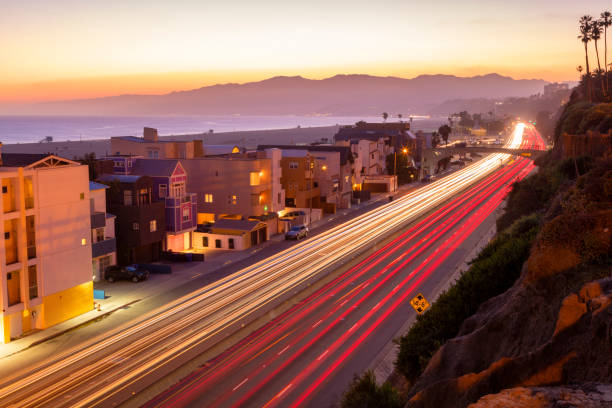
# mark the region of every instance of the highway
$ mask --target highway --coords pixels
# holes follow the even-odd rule
[[[318,386],[348,357],[338,360],[337,356],[359,347],[354,338],[366,340],[410,294],[409,287],[416,285],[432,273],[435,264],[451,256],[452,251],[443,244],[434,249],[435,256],[427,255],[431,248],[425,245],[432,240],[438,242],[443,237],[452,245],[460,245],[460,237],[468,235],[507,194],[507,183],[529,171],[527,160],[518,160],[498,171],[500,164],[512,160],[508,154],[493,154],[421,189],[300,243],[212,284],[174,301],[110,332],[2,379],[0,383],[0,406],[113,406],[125,401],[173,369],[214,346],[232,333],[265,314],[345,261],[369,248],[376,241],[410,222],[419,220],[427,213],[448,201],[480,179],[497,186],[495,192],[485,186],[488,196],[475,195],[464,202],[479,203],[477,207],[457,207],[452,214],[429,225],[409,230],[420,234],[424,250],[412,253],[405,250],[396,258],[401,265],[393,275],[371,269],[373,275],[357,273],[350,294],[343,294],[348,287],[340,285],[336,296],[346,296],[346,303],[339,303],[339,310],[315,307],[313,312],[329,310],[346,315],[341,322],[356,320],[347,331],[339,324],[312,324],[309,332],[302,325],[268,338],[269,324],[257,331],[235,347],[255,341],[263,351],[248,362],[260,361],[273,349],[278,356],[292,356],[274,360],[281,371],[245,369],[263,380],[233,384],[230,389],[243,390],[235,395],[215,385],[216,398],[206,403],[225,405],[229,401],[251,405],[254,396],[265,399],[268,395],[272,405],[282,401],[284,395],[291,395],[298,404],[312,399]],[[313,351],[321,347],[317,335],[323,330],[327,333],[338,332],[318,359],[309,359],[305,353],[295,354],[294,349],[301,346]],[[390,289],[382,289],[355,304],[357,295],[363,295],[359,279],[374,279],[367,286],[382,288],[382,281],[396,284]],[[522,146],[524,125],[518,124],[507,147]],[[290,377],[284,369],[299,369],[293,381],[276,391],[275,384],[282,384]],[[275,345],[291,342],[279,351],[267,346],[273,337]],[[287,313],[287,320],[299,316],[299,323],[304,324],[306,315]],[[221,362],[218,370],[244,365]],[[297,360],[310,362],[305,368],[291,364]],[[188,393],[171,391],[164,399]],[[406,276],[402,273],[408,264],[415,268]],[[368,310],[364,314],[346,312],[357,308]],[[223,384],[234,378],[233,372],[229,377],[223,376]],[[193,402],[202,397],[194,391]],[[401,248],[414,247],[404,242]],[[469,213],[470,222],[462,222]],[[299,306],[311,304],[304,300]]]
[[[240,406],[304,406],[323,407],[335,405],[354,373],[363,372],[384,346],[396,337],[398,328],[415,312],[408,303],[417,293],[433,293],[465,253],[461,248],[466,241],[483,233],[482,225],[489,227],[495,218],[490,216],[507,195],[511,183],[526,176],[535,168],[531,161],[519,157],[445,204],[377,250],[300,303],[213,360],[149,402],[146,407],[208,406],[213,407]],[[521,145],[542,145],[537,134],[527,128]]]

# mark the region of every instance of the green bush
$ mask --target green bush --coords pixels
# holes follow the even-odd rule
[[[477,258],[473,260],[469,269],[461,275],[455,284],[440,296],[427,312],[417,317],[417,321],[408,332],[397,341],[400,347],[395,367],[412,383],[422,372],[433,355],[445,341],[457,335],[461,325],[466,318],[474,314],[480,305],[487,300],[500,294],[512,286],[519,275],[523,264],[528,257],[530,248],[539,227],[539,220],[534,214],[518,220],[483,249]]]
[[[404,402],[400,395],[389,383],[385,383],[381,386],[377,385],[375,376],[372,371],[367,371],[361,376],[355,376],[349,386],[348,390],[344,393],[341,404],[342,408],[400,408],[404,406]]]

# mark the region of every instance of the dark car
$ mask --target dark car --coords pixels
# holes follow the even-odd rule
[[[288,240],[290,239],[294,239],[298,240],[302,238],[306,238],[308,234],[308,228],[304,225],[298,225],[291,227],[291,229],[285,234],[285,238]]]
[[[126,267],[116,266],[110,266],[106,268],[104,278],[109,282],[113,282],[116,280],[131,280],[132,282],[136,282],[148,279],[149,275],[149,271],[143,268],[141,268],[135,265],[131,265]]]

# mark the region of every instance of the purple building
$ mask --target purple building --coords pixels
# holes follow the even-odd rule
[[[196,194],[186,192],[187,178],[187,173],[178,160],[172,159],[147,159],[136,156],[112,156],[105,159],[113,161],[113,168],[115,173],[148,176],[153,180],[152,197],[153,201],[165,201],[166,235],[163,246],[164,250],[179,251],[190,250],[193,246],[193,232],[197,226],[197,205]]]

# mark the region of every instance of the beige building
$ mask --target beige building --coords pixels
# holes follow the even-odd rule
[[[111,155],[122,155],[141,156],[146,158],[163,159],[189,159],[204,156],[204,150],[202,140],[180,141],[160,140],[156,129],[144,127],[143,138],[130,136],[116,137],[111,137]]]
[[[280,151],[272,150],[246,154],[241,153],[181,160],[181,164],[189,176],[187,183],[187,190],[197,194],[198,224],[214,221],[221,218],[247,219],[254,216],[261,216],[271,212],[275,212],[284,207],[285,194],[281,184]]]
[[[4,238],[0,255],[0,301],[2,305],[2,317],[0,321],[2,335],[1,342],[6,343],[33,329],[43,329],[93,309],[92,254],[90,216],[90,194],[87,167],[72,161],[54,156],[26,154],[2,154],[2,164],[0,171],[2,186],[1,227]]]

